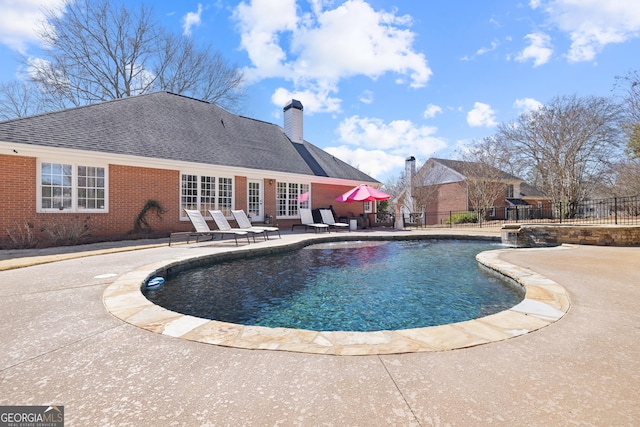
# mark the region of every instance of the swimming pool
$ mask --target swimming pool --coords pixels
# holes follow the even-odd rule
[[[154,303],[173,311],[198,317],[239,324],[326,331],[372,331],[416,328],[464,321],[496,313],[514,306],[524,298],[521,288],[510,286],[503,280],[486,273],[478,267],[475,256],[479,252],[499,248],[495,243],[459,240],[426,240],[339,242],[312,245],[287,253],[218,263],[181,272],[174,277],[170,276],[162,289],[155,291],[145,291],[145,296]]]

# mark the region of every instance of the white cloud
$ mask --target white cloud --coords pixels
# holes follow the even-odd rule
[[[546,8],[552,22],[562,31],[568,33],[572,43],[567,55],[569,62],[591,61],[607,44],[624,42],[630,39],[640,37],[640,2],[633,0],[579,0],[551,0]]]
[[[329,95],[336,90],[315,88],[303,90],[291,91],[283,88],[276,89],[271,98],[272,103],[277,106],[283,107],[292,99],[299,100],[303,106],[305,114],[311,115],[318,112],[327,113],[336,113],[341,112],[341,99]]]
[[[490,52],[494,51],[500,46],[500,42],[497,40],[493,40],[490,45],[489,47],[484,46],[478,49],[474,54],[470,56],[469,55],[465,55],[459,59],[462,61],[470,61],[475,59],[476,57],[484,55]]]
[[[497,125],[495,117],[495,112],[490,106],[490,105],[479,102],[475,102],[472,110],[467,113],[467,123],[472,127],[493,127]]]
[[[45,16],[43,12],[44,8],[50,9],[59,14],[63,14],[65,0],[24,0],[20,1],[6,0],[0,0],[0,9],[2,12],[0,15],[0,43],[5,45],[21,53],[25,53],[26,49],[29,44],[39,44],[39,39],[37,33],[38,26],[44,22]]]
[[[332,10],[327,7],[333,3],[316,0],[311,2],[311,12],[298,15],[295,0],[252,0],[248,3],[242,1],[234,13],[241,36],[241,47],[246,50],[253,65],[245,70],[245,75],[249,83],[271,77],[286,78],[303,90],[311,90],[315,87],[337,87],[342,79],[360,75],[375,79],[387,73],[394,73],[400,76],[396,81],[417,88],[424,86],[432,74],[424,55],[413,50],[415,33],[409,30],[412,21],[409,15],[399,15],[395,12],[376,11],[364,0],[347,0]]]
[[[376,179],[383,180],[390,174],[399,170],[404,166],[405,157],[398,155],[393,155],[381,150],[367,150],[360,148],[354,149],[344,145],[342,146],[325,148],[324,150],[330,154],[346,162],[371,176]]]
[[[532,98],[524,98],[520,99],[516,99],[514,103],[514,107],[518,109],[522,113],[536,110],[543,106],[542,103]]]
[[[374,100],[374,95],[372,91],[368,90],[364,90],[360,96],[359,98],[360,102],[364,103],[365,104],[372,104]]]
[[[551,39],[547,34],[541,33],[534,33],[524,36],[531,44],[516,56],[515,60],[519,62],[525,62],[530,59],[534,59],[534,67],[542,65],[548,62],[552,55],[553,51],[551,47]]]
[[[200,25],[201,21],[201,16],[203,8],[202,4],[198,3],[197,8],[197,12],[188,12],[183,18],[183,35],[190,36],[192,28]]]
[[[483,55],[492,51],[496,50],[500,43],[496,40],[494,40],[493,42],[492,40],[490,47],[483,47],[479,49],[476,51],[476,55]]]
[[[423,113],[423,117],[426,119],[436,117],[434,116],[442,112],[442,108],[436,105],[430,104],[429,104]]]
[[[290,72],[285,63],[286,53],[280,46],[280,33],[289,32],[297,29],[296,0],[252,0],[250,5],[242,1],[234,12],[234,17],[238,23],[238,28],[241,34],[241,45],[247,52],[254,67],[245,70],[245,77],[248,83],[254,82],[263,78],[283,76]]]
[[[381,119],[356,116],[352,116],[341,121],[337,129],[340,141],[344,143],[343,145],[325,148],[326,151],[359,168],[365,172],[377,178],[402,166],[406,157],[412,155],[419,158],[427,158],[435,152],[446,147],[446,143],[443,139],[436,136],[437,128],[430,126],[419,126],[408,120],[395,120],[388,123]]]

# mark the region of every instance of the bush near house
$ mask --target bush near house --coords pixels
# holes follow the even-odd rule
[[[478,218],[477,213],[473,212],[459,212],[451,215],[450,219],[446,221],[446,224],[455,224],[474,223],[478,223]]]

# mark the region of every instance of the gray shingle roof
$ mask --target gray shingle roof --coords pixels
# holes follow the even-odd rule
[[[447,167],[464,176],[468,175],[468,174],[474,170],[474,164],[480,165],[479,163],[455,160],[432,158],[432,160],[437,162]],[[508,180],[512,180],[523,181],[522,179],[513,175],[503,171],[496,168],[490,167],[493,171],[492,175],[499,179]],[[483,165],[480,170],[488,168],[484,165]]]
[[[0,122],[0,141],[81,150],[228,166],[372,182],[378,182],[373,178],[309,143],[295,144],[289,140],[281,127],[274,124],[232,114],[213,104],[186,97],[165,92],[158,92],[8,121]]]
[[[525,182],[524,182],[520,184],[520,192],[523,197],[532,198],[547,198],[547,196],[541,191],[537,188]]]
[[[495,173],[494,176],[506,181],[520,181],[520,194],[524,197],[533,199],[536,198],[547,198],[547,196],[541,191],[532,185],[527,183],[522,179],[516,176],[500,170],[496,168],[492,168]],[[463,176],[473,170],[473,163],[463,161],[444,159],[433,158],[430,159],[443,165],[448,168],[453,170]],[[512,201],[516,199],[508,199]]]

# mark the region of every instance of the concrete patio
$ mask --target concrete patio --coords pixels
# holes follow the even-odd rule
[[[531,425],[637,425],[640,419],[637,393],[640,387],[640,247],[567,246],[550,249],[518,249],[499,253],[500,260],[540,273],[566,288],[572,305],[564,318],[539,330],[499,342],[448,351],[364,356],[335,356],[223,347],[175,338],[141,329],[112,316],[102,303],[105,290],[120,277],[143,266],[174,258],[236,248],[232,243],[217,241],[169,247],[163,242],[130,242],[60,250],[0,251],[0,397],[0,405],[65,405],[66,426],[236,426],[240,425],[361,426]],[[314,234],[287,234],[276,245]],[[432,235],[449,231],[412,230],[406,233]],[[482,235],[485,231],[472,229],[471,234]]]

